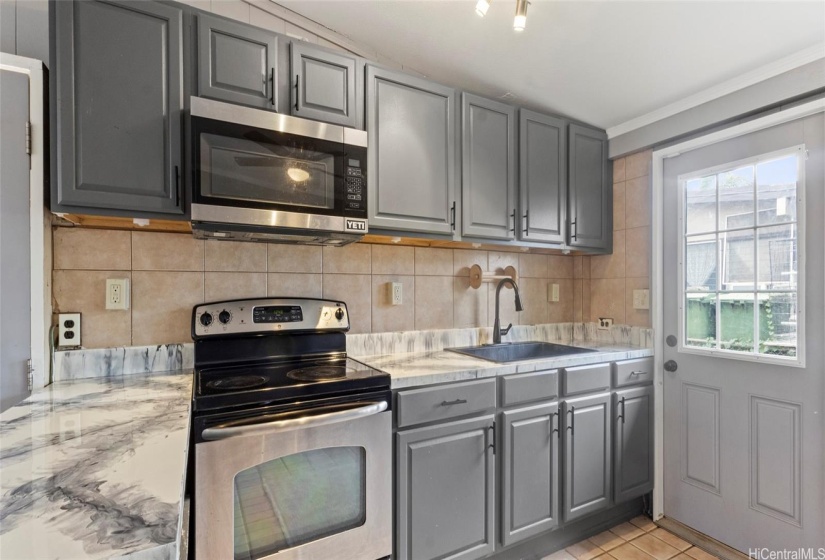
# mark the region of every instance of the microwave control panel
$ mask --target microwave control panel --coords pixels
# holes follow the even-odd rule
[[[345,193],[345,208],[348,210],[362,210],[366,209],[367,191],[365,178],[360,159],[347,158],[346,162]]]

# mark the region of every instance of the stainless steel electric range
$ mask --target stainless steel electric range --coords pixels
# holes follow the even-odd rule
[[[195,344],[195,376],[193,430],[195,444],[194,527],[195,557],[199,560],[316,559],[373,560],[390,556],[392,549],[392,468],[390,376],[347,357],[345,333],[349,328],[349,316],[344,302],[314,299],[274,298],[225,301],[199,305],[193,309],[192,334]]]

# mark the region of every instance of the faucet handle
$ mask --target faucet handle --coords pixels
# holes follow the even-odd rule
[[[511,322],[506,328],[500,328],[500,334],[503,335],[507,335],[513,326]]]

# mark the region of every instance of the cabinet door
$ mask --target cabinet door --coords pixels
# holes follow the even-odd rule
[[[398,72],[367,66],[367,128],[369,136],[368,161],[369,178],[369,227],[442,234],[451,234],[455,226],[455,175],[456,171],[455,148],[455,90]]]
[[[558,402],[507,411],[502,413],[502,498],[501,507],[502,543],[506,546],[548,530],[558,525],[559,503],[559,435]]]
[[[519,192],[520,206],[519,235],[520,240],[558,243],[564,244],[566,240],[567,190],[567,153],[566,124],[564,120],[520,109],[519,139],[520,169]]]
[[[180,9],[158,2],[83,1],[79,2],[55,2],[56,88],[57,109],[56,118],[58,180],[52,191],[53,211],[137,215],[179,214],[183,212],[180,192],[182,104],[182,13]]]
[[[462,235],[502,239],[515,239],[515,179],[516,175],[515,150],[515,109],[508,105],[463,92],[462,100]]]
[[[291,65],[292,95],[291,114],[298,116],[351,127],[359,127],[357,111],[359,97],[363,96],[363,73],[358,71],[359,64],[356,58],[323,50],[305,42],[293,41],[291,45]],[[359,76],[362,78],[359,85]]]
[[[401,432],[397,433],[397,526],[396,557],[400,560],[426,560],[448,558],[455,560],[469,560],[483,557],[493,552],[495,545],[495,481],[494,416],[487,416]]]
[[[611,500],[610,486],[611,482],[610,465],[611,435],[610,392],[565,401],[563,413],[564,467],[564,520],[569,521],[606,508]]]
[[[614,393],[614,403],[613,414],[615,426],[614,435],[615,449],[614,478],[615,498],[616,504],[649,492],[653,486],[653,385],[638,388],[619,391]]]
[[[568,132],[569,184],[569,214],[568,243],[571,247],[591,249],[601,252],[612,252],[612,174],[608,158],[606,134],[602,131],[571,124]]]
[[[276,111],[276,83],[277,37],[274,33],[258,28],[206,15],[198,15],[198,92],[199,96]]]

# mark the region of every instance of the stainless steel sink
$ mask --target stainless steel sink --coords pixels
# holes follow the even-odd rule
[[[577,354],[595,352],[596,350],[552,343],[531,341],[531,342],[495,344],[467,347],[447,348],[446,350],[479,358],[498,363],[505,363],[526,360],[558,357]]]

